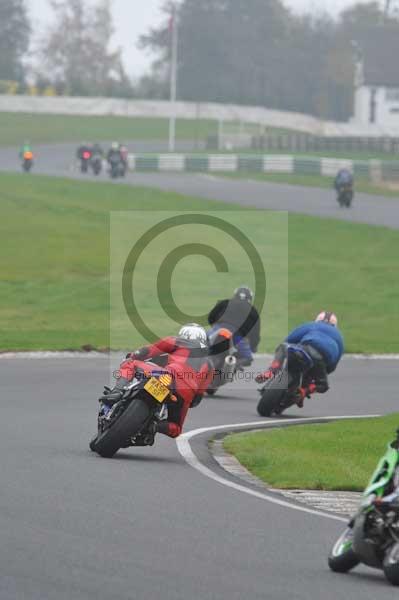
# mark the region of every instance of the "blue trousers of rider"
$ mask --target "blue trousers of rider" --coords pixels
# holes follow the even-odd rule
[[[249,364],[253,361],[253,356],[249,341],[238,334],[233,335],[233,341],[238,353],[238,358],[244,361]],[[231,325],[223,323],[215,323],[212,327],[208,333],[213,333],[221,328],[225,328],[231,331]]]

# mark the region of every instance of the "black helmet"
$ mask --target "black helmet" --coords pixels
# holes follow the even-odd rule
[[[234,297],[242,301],[246,301],[252,304],[254,296],[254,294],[250,288],[246,286],[242,286],[238,288],[237,288],[234,293]]]

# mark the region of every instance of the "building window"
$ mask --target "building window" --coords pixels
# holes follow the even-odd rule
[[[389,102],[399,102],[399,89],[397,88],[388,88],[390,89],[386,89],[386,101]]]

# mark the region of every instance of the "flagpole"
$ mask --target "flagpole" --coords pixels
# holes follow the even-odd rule
[[[171,19],[172,49],[171,53],[170,86],[170,93],[171,113],[169,123],[169,151],[174,153],[176,142],[176,111],[177,89],[177,75],[178,53],[178,22],[176,5],[174,5]]]

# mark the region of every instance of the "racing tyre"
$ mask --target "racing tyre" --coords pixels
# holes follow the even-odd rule
[[[353,530],[348,527],[338,539],[332,549],[328,560],[328,564],[331,570],[338,573],[346,573],[358,565],[360,562],[357,557],[352,548],[353,536]]]
[[[145,425],[151,414],[151,411],[147,403],[137,397],[124,412],[111,423],[110,427],[100,434],[95,441],[91,442],[90,447],[101,456],[105,458],[112,458],[121,447],[126,446],[126,440],[138,433]]]
[[[260,416],[269,417],[274,413],[279,414],[284,410],[281,407],[281,403],[286,395],[287,392],[286,385],[284,385],[284,374],[281,375],[283,376],[277,375],[265,385],[262,391],[262,395],[257,407],[257,411]]]
[[[383,568],[386,578],[391,584],[395,586],[399,586],[399,545],[397,542],[389,549],[385,556],[383,564]]]

